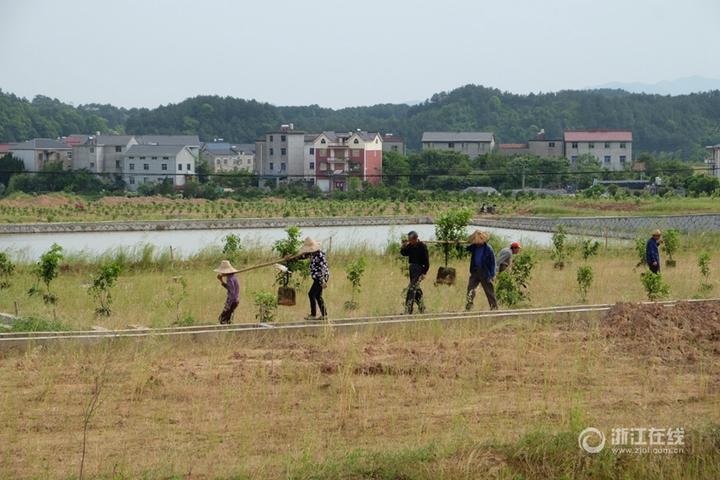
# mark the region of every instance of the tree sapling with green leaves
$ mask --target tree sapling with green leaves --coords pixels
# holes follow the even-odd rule
[[[525,251],[515,256],[511,269],[498,273],[496,281],[496,295],[498,302],[502,305],[509,307],[515,306],[521,302],[529,299],[528,288],[528,284],[532,275],[532,271],[537,262],[534,257],[530,252]]]
[[[61,246],[57,244],[53,244],[49,250],[44,253],[33,267],[32,272],[36,279],[35,285],[28,290],[28,296],[42,295],[43,302],[47,305],[53,305],[57,303],[58,299],[56,295],[51,291],[51,282],[58,276],[60,263],[64,257]],[[45,292],[40,287],[41,281],[45,286]]]
[[[709,281],[710,271],[710,266],[711,258],[709,252],[702,252],[698,257],[698,265],[702,278],[700,289],[701,292],[706,293],[713,289],[713,284]]]
[[[89,295],[95,299],[99,304],[95,311],[96,315],[103,316],[110,316],[112,300],[111,289],[116,283],[119,276],[122,270],[121,266],[116,262],[111,262],[100,266],[93,276],[91,285],[88,291]]]
[[[278,291],[278,304],[288,306],[292,306],[296,304],[296,300],[295,287],[299,286],[299,282],[296,278],[292,284],[294,274],[299,273],[303,276],[309,275],[309,263],[308,259],[293,258],[299,254],[300,248],[303,242],[301,238],[301,230],[296,226],[291,226],[286,229],[287,238],[276,241],[273,246],[273,251],[286,260],[281,263],[282,267],[276,277],[276,282],[279,286]]]
[[[444,266],[439,267],[436,278],[436,284],[454,285],[456,278],[456,269],[447,266],[451,256],[461,257],[465,253],[465,249],[461,244],[467,237],[466,229],[472,217],[472,212],[468,209],[452,209],[439,216],[436,222],[435,231],[436,239],[441,242],[440,246],[444,255]]]
[[[552,236],[552,241],[553,245],[551,255],[554,261],[553,268],[559,269],[563,269],[565,265],[565,260],[568,254],[566,244],[567,236],[564,225],[558,225],[556,231]]]
[[[222,251],[225,257],[231,261],[237,261],[242,249],[241,241],[239,236],[234,234],[229,234],[223,238],[224,242],[223,249]]]
[[[344,304],[346,310],[353,310],[358,308],[357,296],[361,290],[361,283],[366,267],[366,261],[364,257],[360,257],[355,261],[349,264],[346,268],[346,275],[351,284],[352,289],[351,292],[351,299]]]
[[[576,278],[578,285],[582,303],[587,301],[587,295],[593,282],[594,274],[592,267],[587,264],[588,259],[598,254],[600,245],[599,242],[585,239],[581,243],[581,254],[585,265],[578,267]]]
[[[656,301],[665,298],[669,295],[669,286],[663,279],[660,273],[654,273],[649,271],[641,274],[641,281],[646,291],[649,301]]]
[[[269,292],[265,291],[261,291],[254,294],[254,304],[257,309],[255,317],[259,323],[273,322],[275,313],[278,304],[276,296]]]
[[[15,265],[10,259],[6,252],[0,252],[0,290],[7,289],[11,286],[10,280],[15,270]]]
[[[663,235],[662,247],[663,251],[667,256],[666,262],[666,266],[671,267],[676,267],[676,261],[674,258],[674,254],[678,251],[679,245],[679,238],[680,234],[679,230],[675,229],[668,229]]]

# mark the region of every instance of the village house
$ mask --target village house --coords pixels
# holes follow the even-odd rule
[[[123,178],[128,190],[136,191],[142,183],[160,183],[167,179],[171,180],[176,188],[182,188],[196,172],[195,166],[196,158],[188,147],[184,145],[145,145],[137,144],[132,146],[125,152],[122,165]]]
[[[382,136],[383,148],[383,152],[395,152],[405,156],[405,142],[403,137],[398,136],[391,133],[388,133]]]
[[[472,158],[492,152],[495,148],[495,137],[493,133],[489,132],[424,132],[422,138],[422,150],[435,150],[454,151],[465,154]]]
[[[710,156],[705,159],[705,163],[710,166],[711,170],[710,173],[716,177],[720,177],[720,144],[711,146],[707,146],[706,149],[710,155]]]
[[[348,191],[352,178],[356,178],[360,181],[376,184],[381,183],[382,167],[382,138],[379,133],[371,133],[363,131],[355,131],[346,133],[324,132],[316,137],[314,141],[314,146],[316,173],[316,184],[322,192],[339,191]]]
[[[200,151],[200,156],[211,168],[215,172],[236,172],[243,171],[250,172],[254,171],[255,155],[256,148],[254,144],[241,144],[235,145],[224,142],[214,142],[204,144]]]
[[[139,143],[135,137],[131,135],[97,135],[93,136],[89,136],[84,143],[73,146],[72,151],[72,168],[75,170],[86,170],[96,173],[122,173],[122,165],[125,153],[130,147]]]
[[[613,130],[596,129],[592,130],[568,130],[564,132],[565,155],[571,165],[575,165],[578,157],[582,155],[589,154],[595,157],[603,168],[616,171],[623,170],[630,167],[632,160],[632,132],[625,130]]]
[[[41,170],[45,164],[56,162],[61,162],[65,168],[71,168],[72,149],[65,143],[57,140],[45,138],[38,138],[13,145],[8,149],[12,156],[22,161],[24,166],[25,170],[32,172]]]
[[[264,137],[256,141],[255,173],[264,178],[273,178],[277,180],[290,178],[302,180],[306,176],[305,165],[305,132],[294,129],[293,124],[284,124],[277,130],[266,133]]]

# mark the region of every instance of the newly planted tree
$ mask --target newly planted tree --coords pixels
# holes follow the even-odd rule
[[[448,267],[448,263],[451,256],[461,257],[465,251],[461,243],[467,236],[466,229],[472,217],[472,212],[468,209],[452,209],[440,215],[436,222],[435,233],[437,240],[443,242],[440,245],[444,255],[444,266],[439,268],[436,279],[436,283],[451,285],[455,283],[456,276],[456,272],[454,268]]]
[[[552,236],[552,241],[553,245],[551,255],[554,261],[553,268],[560,269],[564,268],[566,259],[568,254],[566,240],[568,238],[563,225],[558,225],[556,231]]]
[[[346,268],[346,275],[351,284],[352,289],[351,292],[351,299],[344,304],[346,310],[355,310],[359,305],[357,301],[357,297],[361,290],[361,286],[362,278],[365,272],[366,266],[366,261],[364,257],[360,257],[355,261],[350,263]]]
[[[96,273],[93,275],[88,293],[99,303],[95,310],[96,315],[103,316],[110,316],[112,300],[111,289],[115,285],[122,270],[121,266],[116,262],[111,262],[100,266]]]
[[[4,252],[0,252],[0,290],[9,288],[11,284],[10,280],[15,271],[15,267],[14,263],[10,260],[9,256]]]
[[[660,273],[647,272],[641,273],[641,281],[646,291],[649,301],[656,301],[665,298],[669,295],[669,286],[663,279]]]
[[[172,308],[174,311],[176,319],[174,323],[180,325],[187,320],[183,318],[182,311],[182,304],[188,296],[188,287],[187,280],[181,276],[172,277],[172,281],[167,284],[167,291],[166,304],[168,308]]]
[[[265,291],[261,291],[254,294],[254,304],[257,308],[255,317],[259,323],[273,322],[275,313],[278,304],[276,296],[269,292]]]
[[[711,258],[709,252],[702,252],[698,257],[698,265],[702,278],[700,289],[701,292],[706,293],[713,289],[713,286],[709,279],[710,273],[710,266]]]
[[[226,258],[232,262],[237,261],[242,248],[240,237],[234,234],[229,234],[223,238],[224,242],[223,249],[222,251]]]
[[[533,269],[537,262],[529,252],[524,252],[516,256],[513,261],[512,268],[498,274],[495,287],[497,300],[502,305],[510,307],[515,306],[521,302],[529,299],[528,288],[528,283],[531,277]]]
[[[663,238],[662,247],[663,251],[667,256],[666,262],[666,266],[671,267],[676,267],[676,260],[674,259],[674,255],[677,251],[679,246],[679,238],[680,232],[675,229],[669,229],[664,233]]]
[[[51,291],[51,282],[58,276],[60,263],[64,257],[61,245],[53,244],[49,250],[43,253],[39,260],[33,267],[32,272],[36,279],[36,284],[27,291],[29,296],[41,295],[44,303],[48,305],[54,305],[58,300],[57,296]],[[45,286],[45,291],[40,286],[41,281]]]
[[[598,254],[600,245],[597,241],[583,240],[581,244],[581,254],[585,265],[578,267],[576,278],[582,303],[587,300],[587,295],[591,287],[593,281],[594,275],[592,267],[587,264],[588,259]]]
[[[292,257],[297,256],[302,244],[301,235],[301,230],[296,226],[291,226],[286,229],[287,238],[274,242],[273,250],[283,258],[290,258],[282,263],[285,268],[279,271],[276,277],[276,282],[279,286],[278,291],[278,304],[282,305],[291,306],[295,305],[296,301],[295,288],[300,284],[296,278],[292,284],[294,273],[307,273],[309,269],[309,261]]]
[[[646,239],[641,237],[637,237],[635,241],[634,247],[638,258],[638,263],[636,264],[636,268],[642,266],[646,264]]]

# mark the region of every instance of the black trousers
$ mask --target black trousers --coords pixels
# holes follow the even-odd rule
[[[493,283],[483,275],[480,269],[476,269],[471,272],[467,289],[467,297],[466,310],[470,310],[472,307],[474,302],[475,294],[477,287],[481,285],[483,289],[489,304],[491,310],[494,310],[498,308]]]
[[[326,317],[327,313],[324,301],[322,297],[322,293],[323,289],[321,282],[317,279],[313,279],[313,283],[308,293],[309,301],[310,299],[311,316],[317,316],[317,306],[320,310],[321,316]]]
[[[648,265],[649,268],[651,272],[656,274],[660,272],[660,266],[659,261],[657,265]]]
[[[232,319],[233,314],[238,305],[237,301],[230,304],[226,304],[224,308],[219,317],[220,324],[230,324]]]
[[[422,313],[426,310],[423,301],[423,292],[420,286],[420,278],[423,274],[423,267],[417,264],[409,264],[409,276],[410,278],[405,301],[405,312],[408,314],[413,314],[414,304],[417,304],[419,312]]]

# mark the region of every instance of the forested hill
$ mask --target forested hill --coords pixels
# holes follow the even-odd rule
[[[296,128],[308,131],[365,129],[398,134],[407,138],[409,148],[417,148],[423,131],[440,130],[494,130],[499,141],[505,143],[524,142],[543,127],[550,137],[559,137],[564,129],[591,128],[633,129],[636,151],[677,152],[685,158],[701,159],[704,145],[720,143],[720,91],[670,97],[644,94],[632,94],[617,90],[563,91],[555,93],[519,95],[474,85],[468,85],[449,92],[437,93],[424,103],[414,106],[390,104],[334,110],[317,106],[279,107],[260,102],[229,97],[201,96],[153,109],[124,109],[106,105],[83,105],[74,107],[41,95],[30,101],[0,91],[0,141],[19,141],[34,137],[54,137],[76,133],[106,132],[147,133],[197,133],[205,142],[219,136],[230,142],[248,142],[282,123],[294,123]]]

